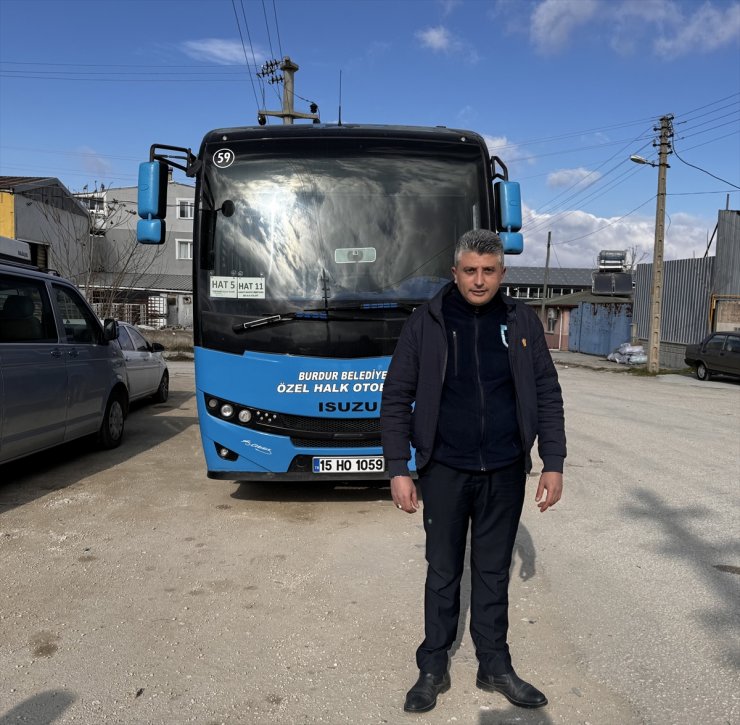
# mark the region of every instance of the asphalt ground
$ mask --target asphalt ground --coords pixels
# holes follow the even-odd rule
[[[516,670],[547,693],[550,704],[537,712],[514,708],[502,696],[475,689],[476,662],[467,630],[469,583],[463,581],[462,602],[465,618],[451,657],[452,687],[429,714],[417,716],[402,713],[403,695],[416,678],[414,651],[422,636],[422,603],[425,562],[421,513],[409,516],[393,508],[386,485],[282,485],[210,481],[205,476],[196,416],[192,363],[171,362],[172,394],[166,405],[136,406],[128,419],[124,444],[114,451],[96,452],[84,441],[0,468],[0,725],[20,723],[246,723],[473,723],[657,724],[734,723],[739,721],[740,547],[738,537],[740,462],[740,383],[700,382],[684,375],[645,377],[612,374],[557,360],[565,397],[569,445],[563,501],[543,515],[534,506],[536,476],[532,475],[514,556],[510,594],[511,646]]]

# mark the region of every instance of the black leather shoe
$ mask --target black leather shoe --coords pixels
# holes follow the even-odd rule
[[[544,694],[530,684],[519,678],[513,670],[503,675],[488,675],[479,667],[476,680],[477,686],[481,689],[493,692],[500,692],[514,705],[527,708],[537,708],[546,705],[548,701]]]
[[[429,711],[435,707],[438,694],[448,691],[450,687],[450,677],[448,672],[439,676],[424,672],[420,672],[419,678],[412,688],[407,692],[404,708],[405,712],[416,712],[420,713]]]

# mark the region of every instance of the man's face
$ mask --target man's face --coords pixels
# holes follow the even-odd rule
[[[492,254],[479,255],[475,252],[469,251],[462,253],[456,267],[452,267],[453,278],[460,292],[468,303],[478,306],[488,303],[495,295],[499,289],[505,274],[505,269],[502,265],[499,256]]]

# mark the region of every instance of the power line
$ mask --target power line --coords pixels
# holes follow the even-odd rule
[[[685,148],[684,151],[686,151],[701,147],[729,137],[737,137],[737,132],[731,132],[710,140]]]
[[[271,35],[267,15],[266,8],[264,0],[262,0],[262,6],[263,12],[267,33],[270,50],[270,54],[273,59],[275,56],[272,45]]]
[[[740,99],[731,103],[703,114],[698,115],[692,119],[688,119],[680,121],[674,123],[674,126],[692,122],[698,118],[701,118],[705,116],[710,115],[724,109],[734,107],[732,106],[740,105]]]
[[[280,52],[280,56],[283,57],[283,53],[281,43],[279,28],[278,19],[276,9],[276,5],[275,0],[272,0],[274,18],[277,37],[279,50]]]
[[[633,209],[617,219],[604,225],[593,231],[577,237],[557,242],[553,242],[553,245],[558,244],[563,244],[573,242],[593,235],[623,220],[656,198],[656,196],[654,195]]]
[[[711,106],[725,101],[740,96],[740,92],[737,92],[711,102],[686,112],[679,114],[681,117],[690,115],[695,112]]]
[[[231,0],[236,21],[248,71],[255,99],[256,106],[256,110],[259,110],[260,105],[258,99],[253,77],[250,67],[246,47],[244,43],[243,36],[236,7],[235,0]],[[249,27],[244,13],[243,2],[241,5],[244,18],[245,29],[249,40],[255,71],[256,69],[256,61],[254,56],[254,52],[249,31]]]
[[[695,125],[694,126],[690,126],[682,131],[693,131],[696,129],[719,120],[725,118],[732,116],[738,117],[738,120],[740,120],[740,109],[733,111],[716,117]],[[711,129],[705,129],[708,130],[714,130],[712,129],[723,125],[727,125],[729,123],[738,122],[736,121],[731,121],[724,124],[719,124]]]
[[[242,14],[250,46],[254,66],[254,70],[260,84],[262,99],[262,106],[265,106],[265,86],[262,78],[257,70],[257,61],[251,37],[251,33],[249,29],[249,24],[247,18],[243,0],[240,0],[240,5],[242,10]],[[258,105],[258,111],[259,109],[259,103]]]
[[[671,192],[667,193],[667,196],[675,196],[698,195],[724,194],[731,193],[739,193],[735,190],[717,190],[715,191],[689,192]]]
[[[673,152],[679,160],[686,165],[696,169],[724,183],[728,184],[736,189],[740,190],[740,186],[726,180],[700,167],[690,163],[686,161],[679,155],[675,145],[675,138],[672,147]]]
[[[553,202],[565,193],[574,188],[581,186],[576,193],[559,204],[566,203],[597,183],[601,181],[623,164],[623,160],[593,181],[584,187],[583,183],[584,179],[599,171],[605,165],[624,152],[628,148],[638,139],[642,137],[642,131],[638,136],[601,163],[596,167],[585,177],[572,184],[558,194],[545,204],[543,211]],[[650,141],[637,150],[639,151],[648,146]]]

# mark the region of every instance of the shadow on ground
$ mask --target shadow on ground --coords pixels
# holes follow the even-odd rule
[[[0,725],[17,725],[17,723],[32,723],[36,725],[50,725],[61,718],[66,710],[75,702],[76,697],[65,690],[49,690],[30,697],[0,716]]]
[[[105,451],[98,448],[94,437],[83,438],[0,466],[0,516],[4,512],[32,501],[53,491],[65,488],[76,483],[82,479],[118,465],[172,438],[197,423],[197,417],[176,415],[171,412],[184,406],[193,396],[193,392],[173,392],[166,403],[154,405],[142,403],[133,403],[126,420],[123,441],[118,448]]]

